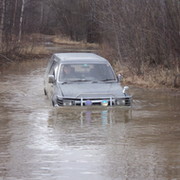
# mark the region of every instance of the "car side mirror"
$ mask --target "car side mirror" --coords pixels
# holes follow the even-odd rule
[[[48,75],[48,83],[54,84],[53,83],[55,82],[55,78],[54,75]]]
[[[124,86],[123,91],[124,95],[126,93],[126,89],[127,90],[130,88],[128,86]]]
[[[121,82],[123,78],[122,74],[118,74],[117,77],[118,81]]]

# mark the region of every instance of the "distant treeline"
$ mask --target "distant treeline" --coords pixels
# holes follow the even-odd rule
[[[111,49],[114,58],[121,64],[126,63],[134,66],[133,71],[138,74],[143,74],[142,66],[145,64],[149,66],[155,67],[160,65],[168,69],[174,69],[176,66],[176,71],[179,71],[180,61],[180,0],[0,0],[0,43],[2,49],[13,42],[21,42],[26,35],[33,33],[41,33],[50,35],[57,34],[66,36],[73,40],[94,43],[106,44],[107,48],[107,51]]]

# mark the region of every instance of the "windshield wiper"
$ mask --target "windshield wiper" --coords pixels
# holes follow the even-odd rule
[[[115,79],[107,79],[109,78],[106,79],[100,80],[104,82],[115,81]]]
[[[78,80],[73,80],[70,82],[87,82],[92,80],[82,79],[76,79]]]
[[[62,84],[68,84],[76,82],[90,82],[94,83],[103,82],[111,82],[116,80],[114,79],[110,79],[96,80],[92,80],[88,79],[90,80],[86,79],[79,79],[75,80],[70,80],[62,82]]]
[[[72,82],[85,82],[98,83],[99,81],[100,80],[88,79],[81,79],[77,80],[73,80]]]
[[[62,84],[67,84],[77,82],[88,82],[93,80],[82,79],[78,79],[76,80],[70,80],[62,82]]]
[[[65,82],[61,82],[61,84],[68,84],[72,82],[69,81],[63,81]]]

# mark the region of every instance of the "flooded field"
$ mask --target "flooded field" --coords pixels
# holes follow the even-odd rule
[[[134,98],[133,108],[130,110],[119,108],[73,108],[69,107],[65,108],[53,108],[43,93],[43,78],[47,60],[38,61],[30,61],[19,63],[9,65],[0,72],[0,180],[105,180],[150,180],[154,179],[163,180],[176,180],[180,179],[180,92],[141,89],[132,87],[130,91]]]

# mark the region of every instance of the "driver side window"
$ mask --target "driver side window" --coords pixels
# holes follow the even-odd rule
[[[48,74],[50,75],[54,75],[54,76],[56,80],[57,72],[57,62],[53,61],[53,62],[50,69]]]

